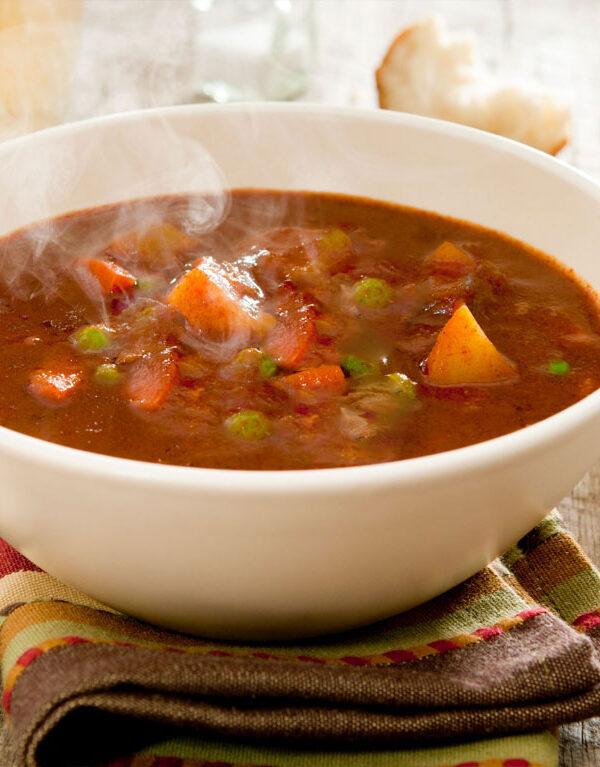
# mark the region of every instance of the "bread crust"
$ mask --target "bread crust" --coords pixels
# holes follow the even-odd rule
[[[379,107],[427,115],[471,126],[527,143],[552,155],[558,154],[568,143],[568,110],[563,104],[538,90],[508,85],[494,80],[481,68],[477,66],[473,51],[473,46],[463,40],[447,41],[440,23],[434,16],[404,28],[393,39],[375,72],[375,80]],[[425,76],[420,76],[421,68],[426,72]]]
[[[394,39],[387,50],[381,63],[377,69],[375,75],[379,104],[380,108],[386,109],[390,108],[386,99],[383,78],[391,64],[391,60],[397,46],[402,44],[416,29],[416,25],[411,25],[399,33]]]
[[[555,145],[552,149],[547,152],[555,157],[569,142],[569,137],[565,137]]]

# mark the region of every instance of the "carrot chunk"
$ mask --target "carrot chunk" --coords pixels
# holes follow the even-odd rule
[[[295,368],[301,361],[313,343],[316,339],[316,327],[313,318],[307,312],[294,317],[287,316],[279,322],[267,337],[264,344],[264,351],[274,358],[279,365],[289,368]]]
[[[346,390],[346,380],[342,368],[336,365],[322,365],[318,367],[309,368],[287,376],[279,380],[279,385],[287,390],[304,391],[308,391],[317,393],[338,394],[343,394]]]
[[[135,277],[122,267],[115,263],[96,259],[89,259],[86,263],[88,269],[91,273],[98,281],[102,289],[106,293],[111,293],[126,292],[134,287],[136,283]]]
[[[252,312],[251,307],[236,295],[226,277],[219,275],[218,283],[198,265],[184,275],[167,297],[167,302],[183,314],[194,329],[221,336],[240,331],[254,332],[261,337],[272,326],[273,320],[271,316],[260,312]]]
[[[83,376],[82,371],[67,367],[62,370],[57,367],[53,368],[36,370],[31,373],[29,380],[29,388],[32,394],[45,404],[62,404],[68,402],[83,382]]]
[[[427,359],[426,368],[429,383],[436,385],[460,385],[505,382],[513,380],[518,376],[515,364],[501,354],[487,337],[466,305],[462,304],[454,313],[440,332]]]
[[[167,349],[157,354],[145,355],[132,364],[125,386],[125,394],[133,404],[148,412],[158,410],[165,402],[171,391],[174,387],[178,377],[178,369],[176,353],[171,349]]]

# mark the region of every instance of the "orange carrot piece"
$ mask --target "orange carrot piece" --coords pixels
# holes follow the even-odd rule
[[[233,291],[227,289],[225,279],[223,287],[216,283],[198,264],[184,275],[167,297],[167,302],[183,314],[194,329],[201,330],[214,335],[228,335],[237,331],[255,332],[259,335],[264,335],[273,321],[270,316],[263,313],[253,314],[247,309]]]
[[[346,380],[342,368],[336,365],[322,365],[318,367],[309,368],[287,376],[279,380],[279,385],[288,390],[302,391],[306,391],[331,394],[343,394],[346,390]]]
[[[427,359],[426,367],[428,382],[434,385],[461,385],[504,382],[517,379],[517,369],[513,362],[500,353],[486,335],[466,305],[462,304],[456,310],[440,332]]]
[[[98,281],[101,287],[105,293],[110,293],[125,292],[132,289],[136,283],[135,277],[122,267],[115,263],[96,259],[89,259],[86,263],[87,267],[91,273]]]
[[[279,365],[289,368],[295,368],[301,361],[313,343],[316,339],[316,326],[312,317],[306,313],[294,318],[288,317],[278,323],[265,340],[264,351],[275,359]]]
[[[178,376],[177,356],[171,348],[157,354],[150,354],[142,357],[132,364],[128,376],[125,387],[125,394],[133,404],[148,412],[158,410],[165,402],[176,383]]]
[[[62,404],[68,402],[83,382],[83,376],[82,371],[70,367],[60,370],[58,366],[54,368],[42,369],[33,371],[29,378],[29,389],[37,398],[45,404]]]

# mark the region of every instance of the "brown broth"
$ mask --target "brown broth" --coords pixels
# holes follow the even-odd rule
[[[137,255],[124,266],[154,281],[155,289],[97,299],[72,278],[73,256],[69,243],[85,243],[91,234],[109,244],[116,220],[124,220],[120,206],[76,213],[58,220],[58,230],[68,231],[68,242],[50,243],[34,257],[30,228],[0,241],[1,259],[32,266],[0,289],[0,425],[35,437],[84,450],[147,461],[190,466],[241,469],[306,469],[366,464],[415,457],[469,445],[520,429],[568,407],[600,386],[600,332],[598,299],[557,262],[499,233],[437,215],[357,198],[311,193],[274,193],[243,190],[233,192],[231,213],[218,230],[184,253],[169,254],[150,267]],[[226,261],[246,256],[245,267],[262,290],[261,309],[278,317],[309,303],[318,329],[310,350],[294,368],[280,369],[272,379],[234,371],[231,360],[238,348],[230,339],[223,359],[211,358],[180,315],[159,305],[171,286],[193,262],[207,254]],[[357,381],[349,378],[346,394],[326,398],[296,397],[273,383],[296,369],[338,364],[348,352],[380,365],[381,375],[399,371],[417,383],[417,403],[388,419],[359,410],[360,421],[340,412]],[[518,367],[519,379],[512,383],[445,387],[429,386],[422,364],[459,298],[465,301],[490,339]],[[179,370],[177,381],[162,406],[150,412],[131,404],[126,394],[128,377],[138,354],[159,354],[161,347],[173,349]],[[353,241],[351,255],[314,274],[297,242],[308,234],[263,232],[285,226],[311,230],[338,227]],[[83,384],[69,401],[53,407],[31,394],[31,374],[57,359],[70,359],[82,372]],[[478,259],[477,271],[468,275],[432,277],[427,259],[443,240],[457,244]],[[364,277],[384,278],[395,293],[390,308],[358,313],[351,299],[352,285]],[[260,410],[270,422],[270,433],[262,440],[235,439],[224,425],[232,414],[244,409]],[[96,354],[78,354],[71,339],[81,326],[108,323],[114,332],[110,346]],[[112,387],[97,383],[93,372],[100,363],[119,363],[123,378]],[[567,360],[571,371],[565,375],[549,374],[549,360]],[[143,217],[147,202],[127,204],[136,221]],[[155,312],[147,328],[139,318],[143,306]],[[184,226],[175,214],[171,223]]]

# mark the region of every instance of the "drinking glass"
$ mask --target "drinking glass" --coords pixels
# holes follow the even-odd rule
[[[287,100],[295,98],[305,89],[312,69],[315,49],[314,9],[312,0],[191,0],[194,16],[194,44],[193,91],[197,100],[220,102],[258,100]]]

